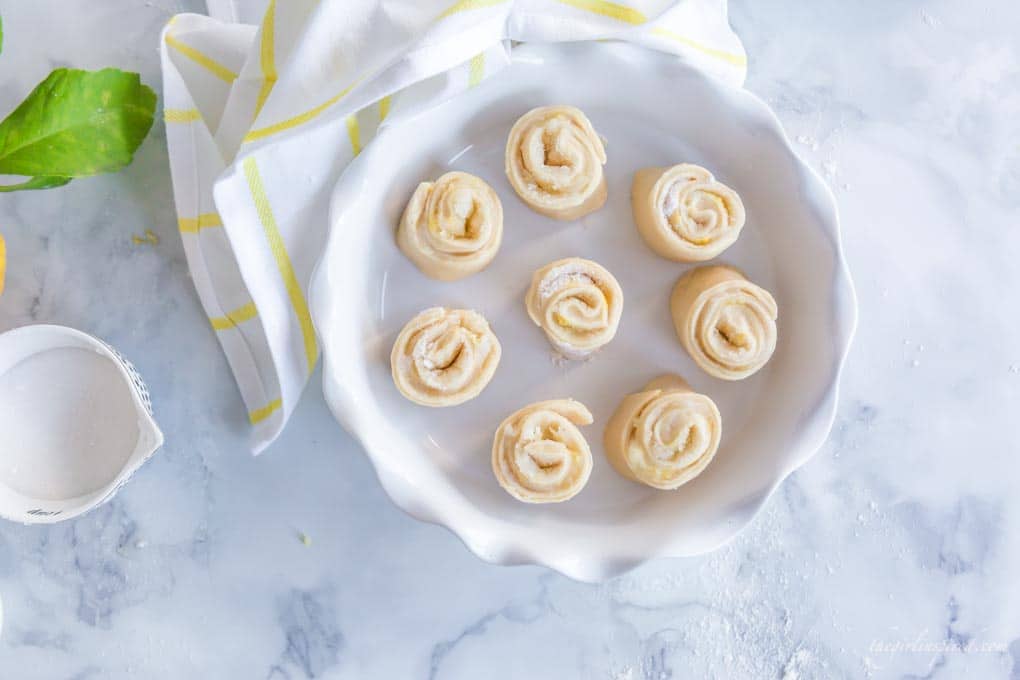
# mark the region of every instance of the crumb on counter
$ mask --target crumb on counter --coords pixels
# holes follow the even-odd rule
[[[160,241],[159,237],[150,229],[146,229],[143,236],[136,235],[132,235],[132,241],[134,245],[158,245]]]

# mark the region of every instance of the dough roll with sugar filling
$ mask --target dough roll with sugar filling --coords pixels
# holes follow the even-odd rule
[[[423,273],[432,278],[445,281],[457,280],[482,270],[493,260],[500,246],[503,232],[503,209],[498,196],[488,184],[476,176],[462,172],[450,172],[441,176],[434,182],[423,182],[419,184],[406,207],[398,227],[397,242],[400,249]]]
[[[575,220],[598,209],[607,201],[607,187],[603,167],[607,160],[603,143],[585,114],[575,107],[560,105],[532,109],[515,122],[509,134],[505,154],[505,169],[508,180],[522,201],[538,213],[560,220]]]
[[[482,314],[469,310],[434,307],[422,311],[406,324],[396,339],[391,354],[391,370],[394,383],[403,396],[416,403],[432,407],[453,406],[467,401],[478,395],[490,381],[500,361],[501,345]]]
[[[739,380],[749,377],[763,367],[773,354],[777,341],[777,304],[770,293],[751,282],[738,269],[728,266],[716,265],[695,268],[682,276],[673,289],[670,305],[675,328],[681,343],[697,365],[710,375],[725,380]]]
[[[736,241],[745,223],[745,211],[742,201],[735,191],[714,178],[711,172],[695,164],[680,164],[666,168],[646,168],[635,172],[632,185],[632,213],[639,233],[650,248],[663,257],[680,262],[700,262],[716,257]]]
[[[616,335],[623,307],[623,292],[613,275],[602,266],[592,261],[579,258],[567,258],[550,263],[535,272],[525,299],[526,309],[532,321],[544,331],[551,344],[567,358],[578,359],[586,357],[609,342]]]
[[[588,443],[577,426],[591,424],[594,418],[584,405],[571,399],[556,399],[531,404],[517,411],[505,419],[496,430],[492,451],[492,467],[498,483],[515,499],[529,503],[549,503],[565,501],[577,494],[587,484],[592,468],[592,456]]]
[[[622,476],[658,489],[675,489],[701,474],[715,456],[721,438],[722,420],[718,408],[708,396],[693,391],[683,379],[675,375],[663,375],[649,382],[641,391],[624,397],[609,421],[604,434],[605,453],[610,463]]]

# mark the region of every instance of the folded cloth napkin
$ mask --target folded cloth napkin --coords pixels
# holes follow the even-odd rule
[[[328,230],[328,198],[343,170],[380,128],[476,85],[508,64],[514,41],[624,40],[670,53],[716,77],[741,86],[747,69],[743,47],[728,25],[725,0],[285,0],[210,0],[210,9],[224,20],[193,14],[176,15],[160,36],[165,118],[176,209],[187,259],[199,296],[228,359],[253,426],[253,451],[258,454],[280,434],[317,362],[319,350],[305,291]],[[259,26],[236,23],[259,11],[262,18]]]

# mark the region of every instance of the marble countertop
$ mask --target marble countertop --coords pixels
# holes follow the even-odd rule
[[[720,551],[698,558],[659,560],[601,586],[579,584],[537,567],[495,567],[480,562],[444,529],[412,520],[389,503],[365,457],[329,415],[315,378],[280,441],[259,459],[249,456],[244,411],[226,363],[194,293],[175,226],[163,128],[158,122],[132,166],[117,175],[73,182],[61,189],[0,195],[0,225],[10,256],[7,290],[0,299],[0,330],[38,321],[68,324],[103,337],[132,359],[149,383],[168,445],[110,503],[80,519],[46,528],[0,523],[0,591],[6,616],[0,640],[0,677],[22,680],[116,678],[419,678],[423,679],[600,678],[623,680],[682,678],[1020,678],[1020,450],[1020,327],[1014,319],[1020,259],[1020,5],[1008,0],[973,5],[943,0],[870,3],[731,0],[732,19],[750,54],[749,88],[772,104],[803,156],[823,173],[837,194],[862,313],[832,437],[816,457],[786,482],[748,529]],[[106,0],[100,3],[50,0],[5,4],[0,100],[6,112],[56,65],[124,67],[159,85],[156,35],[171,14],[201,7],[200,0]],[[150,228],[160,242],[135,242]]]

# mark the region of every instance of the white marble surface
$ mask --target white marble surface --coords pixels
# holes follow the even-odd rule
[[[722,550],[701,558],[658,561],[599,587],[577,584],[537,567],[499,568],[480,563],[443,529],[418,523],[393,509],[366,460],[330,416],[314,383],[278,445],[256,460],[247,454],[243,407],[189,281],[172,211],[163,129],[158,123],[133,166],[119,175],[75,182],[57,190],[0,196],[0,227],[11,255],[8,289],[0,299],[0,330],[31,322],[60,322],[103,336],[132,359],[149,382],[168,444],[112,502],[86,517],[49,528],[0,524],[0,589],[6,616],[0,640],[0,677],[20,679],[165,678],[609,678],[613,680],[684,678],[1020,678],[1020,462],[1020,328],[1015,320],[1020,254],[1020,7],[1012,0],[983,2],[733,0],[733,21],[751,53],[750,88],[771,102],[804,156],[829,179],[840,200],[846,247],[860,296],[861,318],[833,437],[812,462],[787,481],[750,528]],[[55,65],[124,66],[159,85],[156,34],[169,15],[199,1],[5,2],[0,106],[5,112]],[[148,227],[161,237],[158,245],[132,243]]]

